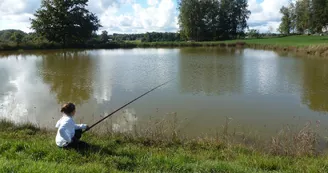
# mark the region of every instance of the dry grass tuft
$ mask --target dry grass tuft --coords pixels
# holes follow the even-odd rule
[[[310,156],[315,155],[317,146],[318,144],[318,136],[316,132],[312,129],[310,124],[307,124],[304,128],[299,131],[294,132],[288,127],[286,127],[279,132],[276,137],[272,137],[270,145],[269,146],[268,144],[270,153],[276,155],[300,156]]]

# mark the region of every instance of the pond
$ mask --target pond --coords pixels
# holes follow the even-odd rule
[[[130,105],[125,109],[116,114],[111,121],[111,127],[123,131],[131,130],[135,127],[147,127],[149,119],[160,119],[174,115],[177,124],[181,132],[189,136],[215,133],[228,123],[230,130],[255,130],[264,134],[274,133],[286,125],[301,127],[308,123],[317,125],[321,133],[325,133],[328,122],[327,114],[328,108],[328,60],[298,57],[271,51],[248,49],[188,48],[177,49],[125,49],[103,50],[58,50],[14,52],[0,52],[0,118],[7,118],[16,122],[23,122],[28,121],[47,128],[52,129],[61,115],[59,111],[62,104],[73,101],[78,107],[76,121],[91,124],[95,122],[105,115],[156,86],[169,80],[175,78],[172,82],[158,89]],[[98,126],[109,126],[104,123]]]

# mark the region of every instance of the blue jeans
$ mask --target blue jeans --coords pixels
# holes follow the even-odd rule
[[[82,136],[82,130],[75,130],[75,134],[73,138],[72,137],[72,142],[70,143],[66,146],[63,148],[79,148],[84,145],[86,145],[86,143],[82,141],[80,141],[80,140]]]

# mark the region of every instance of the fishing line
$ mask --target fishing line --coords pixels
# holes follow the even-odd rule
[[[157,89],[167,84],[175,79],[176,78],[174,78],[170,80],[150,90],[138,97],[127,103],[113,112],[108,115],[100,120],[89,127],[84,131],[81,133],[84,133],[88,131],[93,128],[93,127],[97,125],[117,112],[134,102],[148,94]]]

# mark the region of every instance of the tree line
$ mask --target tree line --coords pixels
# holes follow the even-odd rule
[[[178,17],[179,19],[180,32],[181,36],[187,40],[205,41],[214,40],[218,40],[235,39],[239,37],[243,37],[245,34],[245,29],[248,28],[247,21],[251,13],[248,9],[248,4],[247,0],[180,0],[178,10],[179,8],[180,13]]]
[[[290,2],[287,6],[283,6],[280,10],[281,15],[282,13],[281,23],[278,29],[279,32],[287,35],[292,33],[305,34],[309,34],[320,33],[324,32],[327,28],[328,20],[328,0],[298,0],[294,2]]]
[[[141,42],[166,42],[190,40],[200,41],[213,40],[233,39],[245,36],[245,29],[248,27],[246,22],[251,12],[247,9],[248,5],[247,0],[179,0],[179,7],[180,15],[178,16],[180,29],[178,33],[172,33],[166,32],[162,33],[156,32],[149,32],[141,34],[115,34],[109,35],[107,31],[103,31],[101,34],[97,34],[98,30],[102,27],[98,18],[94,13],[90,12],[87,8],[88,0],[42,0],[41,7],[35,12],[34,17],[31,21],[31,28],[35,31],[32,33],[25,33],[19,30],[8,30],[0,31],[0,49],[7,44],[15,43],[17,46],[26,47],[26,45],[31,45],[35,47],[45,48],[53,46],[60,47],[67,47],[110,44],[110,42],[133,41],[138,40]]]
[[[38,9],[34,15],[35,17],[31,22],[32,28],[35,32],[44,37],[48,40],[60,43],[65,46],[70,45],[85,43],[100,44],[106,44],[109,40],[118,41],[124,41],[139,40],[145,42],[168,41],[176,41],[180,39],[179,34],[173,33],[156,33],[156,32],[140,34],[118,34],[108,35],[108,31],[104,31],[99,35],[95,34],[101,26],[100,22],[96,15],[88,11],[87,6],[88,0],[43,0],[40,9]]]
[[[117,34],[115,33],[109,37],[114,41],[132,41],[139,40],[142,42],[156,42],[175,41],[180,41],[180,35],[179,33],[161,32],[146,32],[148,33],[134,34]]]
[[[105,44],[111,42],[133,41],[148,42],[164,42],[177,41],[181,41],[179,33],[175,33],[163,32],[165,33],[157,32],[151,32],[136,34],[119,34],[115,33],[110,35],[107,31],[102,31],[102,33],[101,34],[93,33],[92,32],[91,37],[86,40],[85,39],[85,44]],[[30,44],[32,43],[39,44],[42,42],[44,42],[48,40],[43,36],[34,32],[30,33],[26,33],[20,30],[3,30],[1,31],[0,32],[0,43],[13,43],[18,45],[25,44]]]

